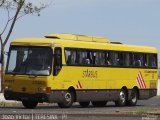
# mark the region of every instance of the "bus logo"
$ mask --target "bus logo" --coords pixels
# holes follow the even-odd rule
[[[146,88],[146,84],[145,83],[142,75],[141,72],[139,72],[136,79],[138,84],[140,88]]]
[[[79,80],[78,83],[76,86],[79,90],[80,88],[81,90],[82,86],[80,82]]]

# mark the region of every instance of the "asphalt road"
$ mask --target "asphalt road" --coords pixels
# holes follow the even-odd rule
[[[35,109],[26,109],[19,103],[15,105],[11,106],[0,107],[0,119],[7,120],[12,120],[16,119],[21,120],[160,120],[160,97],[155,97],[153,98],[148,100],[138,101],[137,106],[131,107],[116,107],[113,102],[111,102],[107,103],[106,107],[100,107],[96,108],[91,105],[87,108],[82,108],[76,103],[74,104],[72,108],[63,109],[58,107],[56,104],[39,104],[37,108]]]

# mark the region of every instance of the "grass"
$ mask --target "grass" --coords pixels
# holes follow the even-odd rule
[[[14,107],[21,106],[21,103],[16,101],[0,101],[0,107]]]
[[[4,101],[0,101],[0,107],[5,107],[6,106],[6,102]]]
[[[147,112],[152,111],[148,108],[140,108],[138,109],[133,113],[138,114],[142,114],[140,115],[144,114],[149,113]]]

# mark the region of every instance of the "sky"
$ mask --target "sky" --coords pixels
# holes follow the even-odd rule
[[[48,5],[48,7],[42,11],[40,16],[33,15],[29,15],[22,18],[18,20],[9,41],[17,38],[36,37],[42,37],[49,34],[54,33],[66,33],[86,35],[104,37],[108,38],[110,41],[114,41],[121,42],[125,44],[142,45],[147,46],[151,46],[156,47],[160,52],[160,0],[34,0],[34,4],[39,5],[40,3],[44,3]],[[6,18],[6,11],[1,9],[0,14],[1,19],[0,22],[1,29]],[[9,45],[8,43],[7,49]]]

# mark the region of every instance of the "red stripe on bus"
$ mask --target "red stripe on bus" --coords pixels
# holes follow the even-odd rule
[[[140,75],[142,79],[144,86],[145,89],[146,87],[146,85],[142,75],[140,71]]]
[[[78,80],[78,83],[80,87],[81,88],[82,88],[81,84]]]

